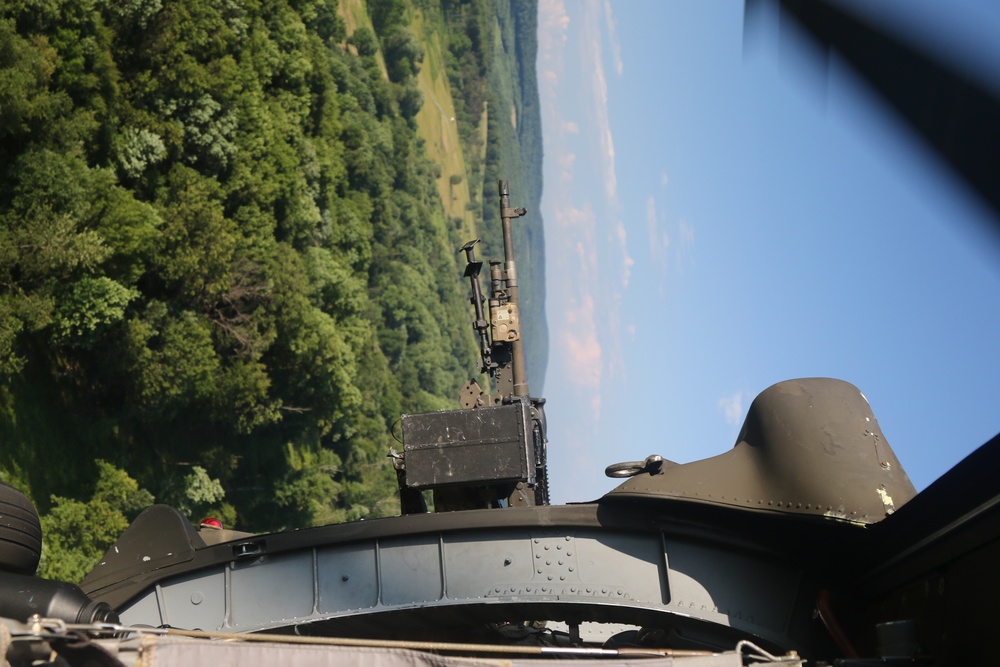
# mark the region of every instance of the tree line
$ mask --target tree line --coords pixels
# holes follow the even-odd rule
[[[154,500],[179,505],[194,521],[209,512],[235,528],[264,531],[397,513],[394,476],[385,459],[399,413],[450,408],[476,359],[459,268],[434,181],[435,168],[424,152],[413,121],[422,101],[415,80],[423,53],[397,2],[369,1],[373,27],[348,34],[334,0],[263,0],[209,4],[196,0],[56,0],[50,3],[10,2],[0,13],[0,476],[29,494],[42,514],[46,537],[42,574],[77,580],[134,513]]]

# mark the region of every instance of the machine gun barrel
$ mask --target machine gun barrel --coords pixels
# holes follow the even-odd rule
[[[513,307],[513,313],[519,313],[519,292],[514,254],[511,225],[511,219],[523,216],[527,213],[525,208],[510,208],[508,182],[504,180],[498,180],[505,260],[503,275],[509,304]],[[522,337],[519,331],[511,342],[513,389],[513,396],[527,397],[531,394],[528,385]]]

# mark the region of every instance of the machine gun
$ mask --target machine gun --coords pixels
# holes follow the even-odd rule
[[[526,215],[526,208],[510,208],[508,182],[501,179],[498,184],[505,260],[491,259],[489,263],[490,292],[488,300],[483,295],[479,278],[483,264],[474,257],[477,238],[458,249],[466,254],[467,265],[464,276],[470,280],[475,318],[472,326],[479,339],[480,372],[488,376],[493,390],[485,393],[476,380],[470,380],[460,392],[460,410],[401,415],[403,453],[391,452],[397,474],[402,514],[427,512],[423,491],[432,491],[434,511],[540,505],[548,504],[546,461],[546,427],[543,398],[532,398],[528,387],[519,310],[519,290],[512,235],[512,220]]]

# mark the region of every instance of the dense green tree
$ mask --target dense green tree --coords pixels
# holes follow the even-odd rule
[[[140,488],[136,481],[124,472],[103,461],[97,461],[99,472],[90,497],[86,502],[57,496],[52,498],[52,509],[40,519],[45,540],[37,575],[46,578],[74,582],[81,580],[141,510],[150,505],[154,499],[150,493]]]
[[[378,43],[374,33],[365,26],[361,26],[351,36],[349,43],[355,47],[359,56],[374,56],[378,51]]]
[[[196,0],[67,1],[12,3],[0,7],[0,443],[0,475],[32,494],[47,530],[44,573],[73,580],[77,578],[152,494],[193,515],[212,512],[234,527],[263,530],[396,513],[394,474],[384,455],[394,443],[389,430],[402,411],[450,408],[475,359],[460,271],[435,184],[435,172],[415,131],[422,97],[416,78],[424,53],[406,0],[370,0],[373,30],[361,26],[349,37],[334,0],[274,0],[246,3],[207,3]],[[482,107],[491,9],[480,1],[464,14],[461,36],[451,40],[451,51],[469,74],[451,78],[461,96],[463,127]]]
[[[391,81],[399,83],[403,82],[408,78],[416,76],[424,56],[423,50],[410,30],[401,26],[394,26],[382,36],[382,43],[389,77]]]
[[[384,34],[394,27],[406,24],[407,4],[405,0],[369,0],[367,4],[370,17],[376,33]]]

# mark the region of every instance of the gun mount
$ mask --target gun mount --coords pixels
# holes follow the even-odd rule
[[[790,379],[767,388],[755,398],[733,448],[701,462],[674,463],[657,454],[606,468],[621,484],[593,502],[552,507],[547,502],[543,400],[530,397],[524,367],[510,221],[526,211],[510,208],[506,183],[499,184],[506,259],[490,261],[490,292],[482,294],[474,240],[464,246],[482,372],[491,380],[488,393],[473,379],[460,392],[462,409],[402,416],[404,452],[394,455],[403,516],[263,534],[240,533],[203,522],[200,532],[175,508],[159,504],[144,510],[78,587],[32,577],[40,550],[40,522],[27,498],[0,482],[0,618],[0,653],[13,667],[36,664],[54,651],[72,665],[124,664],[94,661],[78,632],[111,645],[125,664],[193,665],[294,661],[302,650],[315,663],[320,646],[298,647],[294,643],[321,643],[328,663],[359,661],[344,645],[408,666],[425,660],[388,655],[399,648],[497,656],[516,666],[521,654],[567,658],[670,656],[670,664],[748,666],[764,658],[791,667],[810,659],[845,666],[989,664],[996,651],[983,628],[1000,586],[994,563],[1000,551],[1000,435],[922,493],[917,495],[862,393],[849,383],[827,378]],[[105,636],[110,632],[143,634],[142,643]],[[463,666],[437,654],[434,664]],[[429,513],[424,493],[434,496]],[[250,639],[270,642],[249,648]]]
[[[519,308],[519,291],[512,231],[512,220],[526,215],[527,209],[510,207],[508,182],[500,179],[498,187],[505,259],[490,259],[490,297],[485,299],[479,280],[483,262],[476,259],[475,248],[481,239],[471,240],[458,250],[466,254],[467,265],[463,276],[470,280],[474,320],[472,325],[479,342],[479,371],[489,377],[492,391],[487,394],[474,378],[461,389],[459,400],[463,409],[401,416],[403,453],[390,453],[397,473],[402,514],[422,513],[429,510],[422,492],[431,491],[435,511],[547,505],[544,398],[531,398],[528,385]]]

